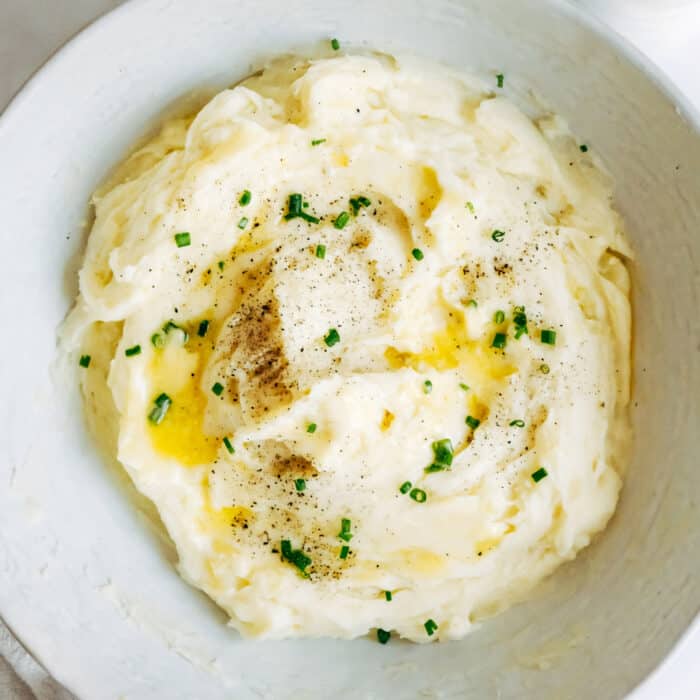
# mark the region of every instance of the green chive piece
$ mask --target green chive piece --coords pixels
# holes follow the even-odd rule
[[[159,348],[163,348],[165,341],[162,335],[158,333],[154,333],[151,337],[151,342],[154,347]]]
[[[505,237],[505,232],[500,230],[494,230],[491,235],[492,239],[496,242],[501,242]]]
[[[351,532],[351,520],[347,518],[341,518],[341,530],[338,537],[346,542],[349,542],[353,536]]]
[[[356,217],[362,207],[370,207],[371,201],[365,196],[360,194],[360,196],[349,199],[349,203],[353,213]]]
[[[466,208],[473,214],[475,213],[475,209],[474,205],[471,201],[467,201],[466,204]]]
[[[431,393],[433,389],[433,385],[431,381],[429,380],[425,380],[424,385],[424,392],[425,394],[429,394]]]
[[[500,73],[496,75],[498,88],[503,88],[504,86],[504,75]]]
[[[223,439],[223,443],[225,447],[230,454],[234,454],[235,453],[235,449],[231,441],[228,437],[224,437]]]
[[[479,426],[481,422],[480,420],[470,415],[468,415],[465,422],[472,430],[476,430]]]
[[[443,438],[432,443],[432,448],[434,456],[434,461],[438,464],[448,466],[452,465],[453,457],[453,446],[449,438]]]
[[[589,148],[586,144],[581,144],[579,147],[581,152],[584,153],[588,152]]]
[[[249,222],[249,221],[248,217],[242,217],[239,221],[237,227],[242,230],[245,229]]]
[[[239,199],[239,204],[242,206],[246,206],[251,202],[252,196],[251,192],[248,189],[244,190]]]
[[[190,232],[182,232],[174,235],[174,239],[176,244],[178,248],[190,246],[191,242]]]
[[[210,322],[209,320],[202,320],[199,325],[198,330],[198,335],[199,337],[203,337],[207,334]]]
[[[499,310],[495,312],[493,319],[494,323],[498,324],[502,324],[505,320],[505,313],[501,310]]]
[[[344,560],[348,558],[347,557],[350,551],[350,549],[348,545],[343,545],[340,551],[339,558]]]
[[[410,497],[415,501],[419,503],[423,503],[427,500],[427,496],[426,492],[417,488],[415,488],[410,491]]]
[[[542,343],[550,345],[556,345],[556,332],[552,330],[542,330],[540,337]]]
[[[163,332],[167,335],[174,331],[178,331],[181,335],[181,341],[184,345],[189,339],[189,335],[185,329],[170,320],[163,327]]]
[[[79,360],[79,365],[84,368],[88,368],[90,364],[91,360],[91,356],[89,355],[82,355]]]
[[[301,478],[297,478],[299,479],[295,479],[295,487],[297,492],[302,492],[304,491],[306,487],[306,483],[305,479]]]
[[[473,308],[477,308],[478,306],[478,304],[476,300],[472,298],[468,300],[467,300],[465,304],[467,306],[472,306]]]
[[[289,194],[288,207],[288,213],[284,216],[285,220],[291,220],[295,218],[301,218],[310,223],[318,224],[320,220],[316,217],[310,215],[303,211],[303,206],[309,206],[304,203],[302,195],[298,193]]]
[[[350,214],[346,211],[342,211],[337,217],[334,221],[333,224],[336,229],[342,230],[346,225],[350,218]]]
[[[385,590],[384,592],[385,598],[387,602],[391,602],[392,600],[392,592],[388,590]]]
[[[496,333],[492,341],[491,347],[494,348],[501,349],[505,348],[507,340],[506,334],[502,333]]]
[[[307,427],[306,432],[311,434],[315,433],[317,428],[317,424],[315,423],[309,423]]]
[[[316,247],[315,252],[315,256],[320,259],[325,259],[326,251],[326,246],[322,244],[318,244]]]
[[[138,355],[141,353],[141,346],[139,345],[135,345],[125,350],[125,356],[130,357]]]
[[[438,628],[438,626],[433,619],[428,619],[424,624],[425,629],[428,635],[428,636],[432,636]]]
[[[537,483],[546,477],[548,473],[545,468],[541,467],[531,474],[531,477],[534,482]]]
[[[218,261],[218,267],[220,271],[224,271],[223,270],[225,266],[225,262],[223,261]]]
[[[311,141],[311,145],[313,146],[317,146],[322,144],[326,142],[327,139],[326,138],[323,138],[319,139],[315,139]]]
[[[154,401],[154,407],[148,415],[149,421],[155,425],[159,425],[163,420],[169,409],[172,404],[171,398],[166,393],[161,393]]]
[[[510,427],[517,427],[521,428],[525,427],[525,423],[523,420],[519,419],[515,419],[510,422]]]
[[[281,540],[281,554],[282,560],[285,560],[297,567],[304,576],[308,577],[306,569],[313,561],[301,550],[295,550],[293,549],[289,540]]]
[[[546,375],[550,373],[550,367],[546,364],[541,364],[539,368],[540,372]]]
[[[459,387],[465,391],[465,392],[470,390],[470,388],[467,384],[463,383],[461,383],[460,382]]]
[[[415,260],[420,261],[424,259],[424,253],[418,248],[414,248],[412,251],[412,256],[413,256]]]
[[[434,473],[449,470],[449,468],[447,465],[434,463],[424,468],[424,473]]]
[[[406,494],[410,491],[412,487],[412,483],[409,481],[405,481],[407,482],[402,483],[399,489],[400,492],[405,495]]]
[[[380,644],[386,644],[390,640],[391,636],[391,632],[378,628],[377,631],[377,639]]]
[[[335,328],[330,328],[326,336],[324,337],[324,341],[327,347],[331,347],[340,342],[340,336],[338,332]]]
[[[212,391],[216,396],[220,396],[223,392],[224,391],[224,387],[221,383],[217,382],[212,386]]]
[[[527,316],[525,312],[525,308],[522,306],[515,306],[513,312],[513,323],[515,327],[515,338],[518,339],[524,334],[528,334],[527,321]]]
[[[331,41],[331,46],[334,51],[338,51],[340,48],[340,44],[338,39],[334,37]]]

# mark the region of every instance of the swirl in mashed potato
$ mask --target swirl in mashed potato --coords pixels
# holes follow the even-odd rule
[[[178,550],[182,577],[214,598],[244,635],[274,638],[324,635],[351,638],[377,628],[420,642],[463,637],[478,619],[513,604],[606,526],[619,498],[629,385],[630,306],[625,257],[630,254],[606,179],[592,153],[575,142],[556,115],[530,120],[492,84],[407,59],[356,55],[312,60],[288,58],[213,98],[194,118],[170,121],[94,198],[96,215],[80,277],[80,295],[62,335],[68,348],[83,356],[82,380],[89,413],[97,426],[115,428],[117,455],[139,490],[154,502]]]

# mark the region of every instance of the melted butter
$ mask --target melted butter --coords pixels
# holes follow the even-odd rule
[[[170,396],[172,404],[165,417],[159,425],[148,424],[148,431],[154,448],[163,455],[174,458],[182,465],[193,466],[210,463],[216,460],[223,437],[207,435],[204,430],[204,421],[208,400],[201,387],[202,374],[212,345],[211,340],[192,334],[185,347],[171,341],[161,350],[156,351],[151,362],[150,373],[154,396],[163,392]],[[211,325],[207,336],[211,337],[214,332]]]
[[[445,329],[435,334],[428,345],[418,353],[402,352],[391,346],[385,352],[385,356],[391,368],[396,369],[410,367],[421,372],[431,368],[440,371],[462,368],[472,377],[484,377],[494,380],[502,379],[517,371],[516,367],[512,365],[502,353],[485,345],[483,341],[468,340],[463,324],[451,319]]]
[[[417,548],[403,549],[398,552],[403,560],[408,571],[413,575],[421,574],[430,577],[444,573],[446,566],[446,561],[444,557],[429,550]]]

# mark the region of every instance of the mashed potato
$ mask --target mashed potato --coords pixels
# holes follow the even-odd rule
[[[462,638],[478,620],[513,604],[605,527],[616,506],[621,480],[630,366],[629,284],[623,258],[630,253],[611,201],[610,186],[591,153],[572,139],[561,119],[551,115],[532,122],[493,85],[408,59],[340,54],[321,60],[286,59],[212,99],[194,118],[170,121],[153,141],[133,155],[94,199],[96,215],[80,277],[80,296],[63,332],[64,345],[78,356],[89,415],[99,430],[114,430],[115,451],[139,490],[155,503],[179,553],[181,575],[217,601],[243,635],[272,638],[324,635],[351,638],[379,628],[418,642]]]

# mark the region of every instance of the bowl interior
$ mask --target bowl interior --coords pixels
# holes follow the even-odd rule
[[[656,666],[691,622],[700,604],[700,519],[695,500],[700,478],[694,454],[700,382],[700,317],[697,313],[700,248],[697,174],[700,170],[699,120],[680,109],[621,41],[595,27],[570,6],[554,0],[284,0],[143,0],[127,4],[79,36],[31,82],[0,121],[0,189],[3,193],[3,273],[0,283],[6,357],[0,366],[1,408],[0,571],[11,585],[0,586],[0,610],[8,623],[58,678],[81,697],[171,697],[387,697],[620,698]],[[248,74],[269,57],[334,35],[347,45],[416,53],[466,69],[507,73],[507,92],[534,113],[543,110],[536,96],[568,119],[575,133],[601,153],[617,182],[617,199],[635,249],[635,438],[626,485],[617,515],[600,541],[542,585],[530,601],[493,620],[462,642],[422,647],[398,643],[379,648],[374,641],[243,642],[226,626],[223,614],[174,574],[172,549],[117,468],[103,463],[85,432],[78,395],[70,379],[54,371],[55,333],[75,294],[75,265],[84,244],[86,203],[95,186],[150,125],[192,91],[219,89]]]

